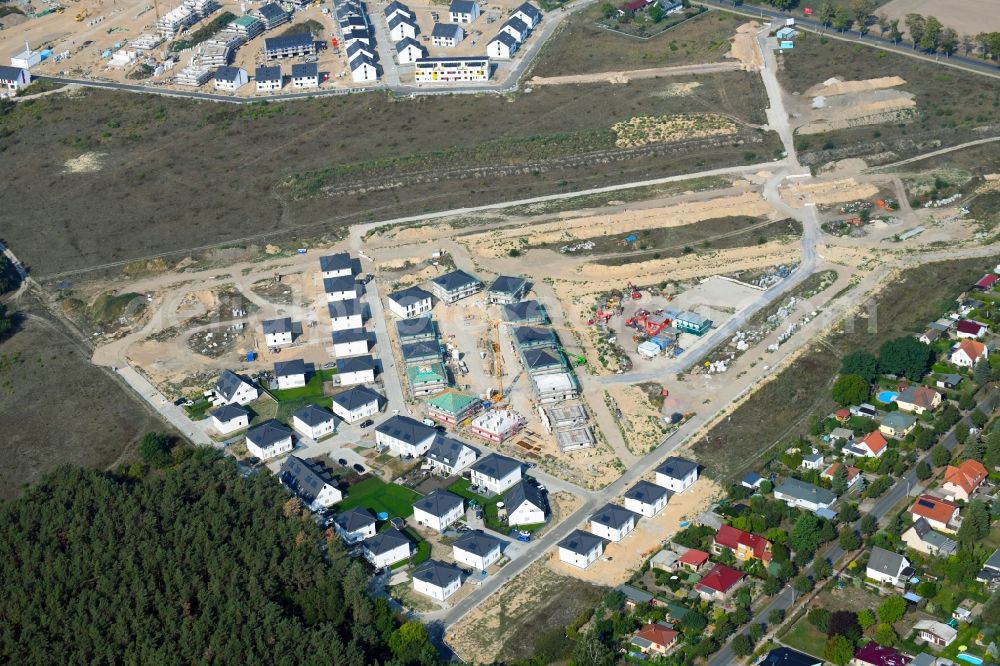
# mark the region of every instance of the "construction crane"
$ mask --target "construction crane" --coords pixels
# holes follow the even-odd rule
[[[494,357],[494,371],[497,378],[497,387],[492,397],[494,404],[501,402],[504,398],[502,373],[503,369],[502,353],[501,349],[500,340],[499,321],[495,319],[492,323],[494,338],[492,346]]]

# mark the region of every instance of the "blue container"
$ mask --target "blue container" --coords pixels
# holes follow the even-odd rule
[[[40,56],[42,60],[45,60],[52,56],[52,51],[48,49],[46,49],[41,51]]]
[[[382,521],[388,520],[389,516],[390,515],[386,512],[380,512],[377,514],[377,518]]]
[[[246,361],[251,362],[255,361],[256,359],[256,353],[252,351],[248,352],[247,351],[246,360]]]

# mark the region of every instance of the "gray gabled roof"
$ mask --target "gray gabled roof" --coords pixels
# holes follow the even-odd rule
[[[376,427],[377,432],[412,445],[416,445],[437,434],[435,429],[407,416],[394,415]]]
[[[510,17],[504,24],[505,26],[509,26],[511,27],[522,35],[526,34],[529,30],[529,26],[520,19],[516,17]]]
[[[380,404],[384,401],[384,397],[375,391],[361,385],[359,385],[347,390],[332,396],[332,401],[347,410],[351,411],[365,405],[375,402]]]
[[[546,503],[542,493],[537,486],[522,479],[509,488],[504,495],[504,502],[509,514],[516,510],[526,502],[539,509],[545,511]]]
[[[288,333],[293,332],[292,319],[287,317],[283,318],[263,321],[262,326],[265,334]]]
[[[440,23],[436,23],[432,31],[432,37],[445,38],[451,38],[458,39],[458,34],[462,31],[461,26],[456,24]]]
[[[449,11],[455,13],[471,13],[475,7],[475,3],[471,0],[451,0]]]
[[[282,77],[280,66],[257,66],[254,77],[256,81],[280,81]]]
[[[406,4],[402,3],[397,0],[394,0],[386,6],[385,10],[385,14],[388,15],[398,10],[412,14],[411,10]]]
[[[452,271],[431,279],[434,284],[448,292],[455,291],[466,288],[470,285],[482,285],[481,281],[477,278],[459,269]]]
[[[561,367],[565,365],[559,351],[553,348],[546,347],[526,350],[523,355],[526,367],[530,370],[557,366]]]
[[[538,342],[543,342],[550,343],[554,342],[555,337],[553,332],[547,328],[528,326],[521,326],[514,329],[514,333],[516,341],[520,345],[530,344]]]
[[[904,567],[906,560],[902,555],[874,546],[872,550],[867,567],[885,575],[898,576]]]
[[[453,547],[480,556],[485,556],[500,547],[502,543],[501,540],[487,534],[480,530],[472,530],[465,533],[454,542]]]
[[[331,319],[356,315],[363,314],[364,310],[364,306],[357,298],[338,301],[328,303],[328,313]]]
[[[274,373],[276,377],[284,377],[300,375],[304,375],[309,373],[311,364],[307,364],[303,359],[293,359],[288,361],[279,361],[274,363]]]
[[[215,386],[215,390],[227,400],[231,400],[241,385],[245,383],[252,385],[252,383],[233,372],[229,370],[224,370],[220,376]]]
[[[9,81],[14,81],[18,79],[23,71],[27,71],[22,68],[9,66],[0,66],[0,80]]]
[[[215,76],[215,80],[226,81],[236,81],[242,70],[240,68],[231,66],[221,66],[216,69]]]
[[[320,267],[322,272],[335,271],[340,271],[346,269],[351,269],[353,273],[353,261],[351,255],[347,251],[330,255],[324,255],[319,258]]]
[[[249,415],[251,413],[246,408],[233,404],[226,404],[210,412],[209,414],[221,422],[228,422],[240,417]]]
[[[608,503],[594,514],[590,517],[590,521],[615,529],[620,529],[627,525],[630,520],[636,523],[640,515],[615,504]]]
[[[337,344],[350,343],[368,340],[368,334],[366,330],[362,328],[354,328],[352,329],[348,329],[333,331],[331,335],[333,343]]]
[[[278,50],[288,48],[294,48],[307,47],[313,43],[312,35],[308,33],[297,33],[299,34],[285,35],[265,39],[265,50]]]
[[[624,494],[624,498],[628,499],[632,499],[648,505],[653,505],[660,499],[666,495],[670,496],[670,491],[658,485],[641,479]]]
[[[446,588],[457,580],[461,581],[461,571],[455,566],[434,560],[428,560],[416,568],[412,575],[413,578],[436,586],[440,588]]]
[[[347,45],[346,53],[349,60],[353,59],[359,53],[371,56],[371,51],[367,44],[357,41]]]
[[[411,544],[410,540],[400,531],[393,528],[365,540],[365,548],[375,555],[378,555],[389,552],[403,544]]]
[[[456,439],[438,434],[428,451],[426,455],[427,459],[449,466],[449,467],[454,465],[462,451],[467,448],[475,452],[473,448],[464,442]]]
[[[292,436],[293,434],[292,430],[283,424],[273,419],[271,419],[254,427],[247,431],[246,438],[261,447],[267,447]]]
[[[415,24],[411,17],[402,14],[397,13],[393,17],[389,19],[388,24],[389,29],[391,30],[400,24],[404,23],[413,27],[416,28]]]
[[[998,548],[986,561],[982,567],[1000,571],[1000,548]]]
[[[336,366],[339,374],[358,372],[369,370],[375,370],[376,366],[372,355],[361,355],[352,357],[339,359],[336,360]]]
[[[528,2],[523,2],[520,6],[519,5],[515,11],[519,11],[532,18],[536,21],[541,18],[541,12],[535,7]]]
[[[440,346],[437,342],[423,341],[412,343],[402,345],[401,350],[404,360],[415,359],[420,359],[430,357],[436,357],[440,358],[442,354]]]
[[[356,292],[357,288],[357,284],[353,276],[340,276],[331,278],[323,278],[323,284],[324,292],[328,293],[352,291]],[[293,76],[295,76],[294,69],[299,65],[293,66]],[[312,64],[315,68],[315,63],[307,63]]]
[[[506,294],[514,294],[525,289],[527,281],[523,278],[517,277],[500,275],[495,279],[488,289],[488,292]]]
[[[589,532],[577,529],[566,538],[558,543],[558,547],[562,548],[581,555],[587,555],[599,545],[603,545],[604,539]]]
[[[694,462],[680,457],[673,456],[666,459],[655,471],[678,480],[682,480],[693,471],[698,470],[698,464]]]
[[[426,291],[418,287],[410,287],[390,294],[389,298],[398,304],[404,306],[408,305],[432,298],[432,295]]]
[[[287,17],[287,13],[276,3],[270,3],[261,7],[257,10],[261,16],[267,19],[274,19],[279,18],[283,15]]]
[[[293,413],[292,416],[312,427],[328,422],[333,421],[335,417],[331,412],[314,404],[308,404]]]
[[[398,53],[403,51],[408,47],[412,46],[416,48],[423,54],[425,51],[423,47],[415,40],[409,37],[405,37],[397,43],[396,46],[396,50]]]
[[[279,480],[295,494],[307,503],[313,502],[326,485],[336,486],[336,480],[320,462],[316,461],[304,460],[291,454],[284,462],[278,474]]]
[[[428,335],[430,334],[437,335],[436,325],[432,317],[429,315],[398,321],[396,323],[397,334],[402,338]]]
[[[366,509],[360,507],[356,507],[338,515],[335,518],[336,523],[347,532],[356,532],[376,523],[375,517]]]
[[[497,454],[491,454],[479,460],[471,466],[472,470],[498,480],[506,477],[515,470],[520,470],[522,465],[518,460]]]
[[[512,49],[516,48],[518,44],[517,40],[507,32],[500,31],[489,41],[494,42],[500,42]]]
[[[445,516],[456,508],[464,506],[464,499],[446,490],[438,489],[433,491],[413,504],[414,509],[419,509],[436,517],[441,518]]]
[[[835,501],[837,496],[831,491],[800,480],[793,477],[786,477],[774,490],[774,492],[779,492],[799,500],[820,504],[829,504]]]
[[[360,53],[350,60],[349,63],[350,68],[354,71],[361,68],[361,66],[367,64],[374,68],[375,66],[373,59],[364,53]]]
[[[536,300],[527,300],[516,303],[503,305],[502,310],[505,319],[510,322],[517,322],[538,316],[544,321],[546,317],[544,309]]]
[[[953,552],[957,549],[957,543],[948,537],[933,530],[929,523],[926,519],[922,517],[913,522],[913,529],[922,541],[934,547],[942,554],[949,554]],[[1000,560],[997,565],[1000,566]]]

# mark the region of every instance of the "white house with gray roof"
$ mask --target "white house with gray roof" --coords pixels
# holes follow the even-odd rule
[[[428,560],[422,564],[412,573],[413,587],[415,591],[428,596],[439,601],[444,601],[460,589],[462,581],[462,574],[458,567],[434,560]]]
[[[353,545],[376,535],[376,518],[367,509],[356,507],[334,517],[335,532],[349,545]]]
[[[411,9],[405,4],[394,0],[386,6],[384,13],[387,20],[392,18],[398,14],[410,19],[414,19],[414,15]]]
[[[433,295],[418,287],[410,287],[390,294],[387,298],[390,311],[397,316],[404,319],[418,317],[431,311]]]
[[[518,44],[522,43],[528,36],[531,29],[526,23],[516,16],[512,16],[505,23],[501,25],[500,31],[511,36],[516,40]]]
[[[675,493],[683,492],[692,486],[698,478],[699,472],[699,467],[697,463],[680,457],[672,456],[664,461],[656,470],[656,484],[662,486]]]
[[[515,459],[497,454],[490,454],[472,465],[470,478],[471,484],[494,494],[502,493],[521,479],[522,464]]]
[[[451,23],[455,23],[466,24],[474,22],[480,15],[480,9],[478,3],[472,0],[452,0],[449,7],[449,19]]]
[[[403,320],[396,322],[396,329],[401,345],[424,341],[429,341],[436,342],[438,338],[437,328],[432,316],[429,315]]]
[[[451,525],[464,516],[464,499],[446,490],[436,489],[413,504],[413,519],[420,525],[424,525],[439,532],[443,532]]]
[[[589,518],[590,532],[602,538],[614,542],[619,542],[633,530],[640,515],[615,504],[608,503]]]
[[[542,15],[538,9],[528,2],[525,2],[512,12],[511,16],[520,20],[526,24],[529,29],[534,28],[541,21]]]
[[[274,364],[274,374],[277,381],[278,389],[281,390],[304,387],[306,385],[308,376],[312,371],[311,364],[306,364],[304,360],[300,359],[293,359],[288,361],[279,361]]]
[[[527,293],[528,283],[524,278],[500,275],[496,278],[487,290],[487,297],[490,303],[503,304],[505,305],[519,302]]]
[[[903,555],[886,550],[876,546],[872,548],[866,570],[866,576],[882,584],[887,584],[897,587],[902,587],[906,577],[904,573],[910,567],[910,563]]]
[[[458,45],[464,38],[464,30],[458,25],[453,24],[437,23],[434,27],[431,34],[433,46],[450,48]]]
[[[659,485],[641,479],[624,494],[624,505],[628,510],[647,517],[652,517],[661,511],[666,506],[671,492]]]
[[[364,321],[364,306],[358,299],[349,299],[347,300],[338,301],[328,303],[328,312],[331,319],[331,327],[333,331],[349,330],[363,327]]]
[[[398,42],[395,46],[398,64],[412,64],[418,59],[426,57],[427,53],[426,49],[418,42],[414,39],[410,38],[404,38]]]
[[[331,336],[333,344],[333,354],[339,358],[367,354],[369,351],[369,343],[368,332],[362,328],[355,328],[353,329],[337,330],[332,332]]]
[[[350,277],[354,275],[354,267],[353,260],[349,253],[344,252],[334,254],[321,256],[319,260],[322,278]]]
[[[267,347],[278,347],[292,343],[294,334],[292,320],[288,317],[284,318],[263,321],[262,325],[265,338],[265,343]]]
[[[459,440],[438,434],[426,454],[426,461],[436,470],[450,476],[458,474],[476,461],[479,452],[467,444]]]
[[[293,447],[293,433],[291,429],[276,420],[272,419],[251,428],[246,434],[246,445],[250,454],[262,460],[273,458],[292,451]]]
[[[368,355],[363,355],[346,358],[338,358],[336,362],[337,374],[335,380],[342,386],[347,386],[374,382],[376,365],[372,356]]]
[[[418,31],[416,23],[411,19],[405,17],[401,14],[397,14],[392,18],[388,20],[388,24],[390,39],[395,43],[407,38],[412,39],[416,37]]]
[[[453,556],[456,562],[471,567],[475,570],[484,571],[501,557],[502,551],[502,541],[479,530],[467,531],[453,543]]]
[[[213,426],[215,430],[222,434],[229,434],[248,427],[250,411],[238,405],[232,404],[225,404],[210,412]]]
[[[349,390],[333,395],[331,404],[333,413],[347,423],[354,423],[363,419],[377,414],[385,400],[384,396],[364,386],[354,386]]]
[[[577,529],[557,545],[559,560],[585,570],[603,554],[604,539],[591,533]]]
[[[538,301],[534,300],[521,301],[521,302],[503,305],[502,310],[504,320],[512,324],[543,324],[547,322],[547,316],[544,309]]]
[[[836,495],[831,491],[800,480],[793,477],[786,477],[774,490],[775,499],[783,501],[789,506],[803,508],[814,513],[822,509],[829,509],[837,499]]]
[[[259,389],[249,380],[229,370],[225,370],[220,376],[216,383],[214,390],[215,399],[212,401],[217,404],[230,404],[245,405],[257,399],[260,394]]]
[[[326,295],[327,302],[331,303],[339,301],[354,300],[358,299],[358,285],[353,276],[338,276],[340,277],[325,278],[323,281],[323,288]]]
[[[502,31],[496,34],[488,43],[486,49],[487,55],[491,58],[499,60],[510,60],[516,52],[519,46],[519,42],[512,36],[506,32]]]
[[[504,508],[507,513],[508,524],[513,527],[524,525],[537,525],[545,522],[547,503],[542,493],[535,484],[523,479],[513,485],[504,495]]]
[[[400,531],[393,528],[365,540],[362,549],[363,556],[378,570],[404,560],[411,556],[412,542]]]
[[[434,278],[430,282],[431,290],[441,301],[447,304],[451,304],[479,292],[483,289],[483,283],[477,278],[461,270],[457,269]]]
[[[305,460],[290,454],[283,463],[278,475],[279,481],[301,500],[306,507],[313,511],[319,511],[330,507],[343,499],[343,493],[337,488],[336,480],[320,461]]]
[[[949,556],[955,553],[957,549],[957,543],[950,538],[934,530],[926,519],[921,517],[914,521],[913,525],[901,535],[901,540],[910,548],[918,552],[933,556]]]
[[[435,429],[407,416],[394,415],[376,427],[376,444],[386,448],[395,455],[418,457],[428,452],[438,433]]]
[[[335,432],[335,418],[333,413],[315,404],[309,404],[292,413],[291,424],[294,429],[305,437],[318,440]]]

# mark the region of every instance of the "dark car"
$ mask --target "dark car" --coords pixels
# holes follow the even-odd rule
[[[348,465],[348,461],[346,459],[342,458],[341,458],[336,462],[342,466],[346,466]]]
[[[373,425],[374,425],[374,421],[370,419],[369,419],[362,422],[361,423],[359,427],[363,429],[367,428]]]
[[[177,399],[172,403],[176,406],[180,406],[184,405],[187,399],[183,397]]]
[[[355,471],[362,474],[366,471],[364,467],[360,464],[357,464],[357,463],[352,466]]]

